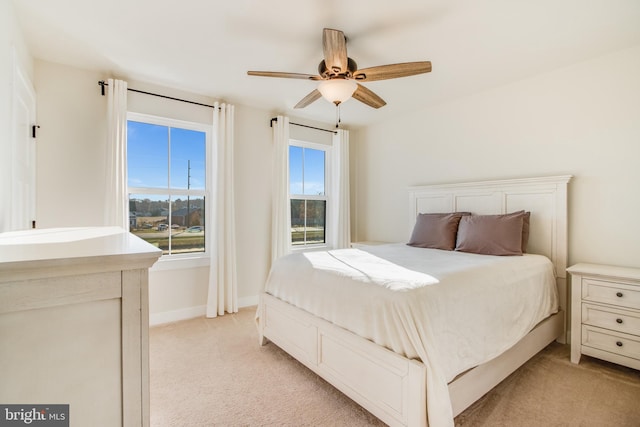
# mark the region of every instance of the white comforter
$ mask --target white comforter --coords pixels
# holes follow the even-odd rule
[[[559,309],[552,262],[545,257],[537,255],[501,257],[410,247],[403,244],[369,246],[366,250],[354,249],[299,253],[280,258],[273,265],[266,286],[266,292],[409,358],[420,359],[427,367],[427,406],[430,426],[454,425],[447,385],[455,376],[470,368],[496,357],[515,344],[539,322]]]

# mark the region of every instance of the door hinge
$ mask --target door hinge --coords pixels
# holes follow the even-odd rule
[[[41,127],[38,125],[33,125],[32,128],[32,138],[36,138],[36,129]]]
[[[32,229],[36,229],[36,221],[34,220],[32,220]]]

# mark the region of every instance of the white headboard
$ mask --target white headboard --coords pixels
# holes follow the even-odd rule
[[[409,187],[410,207],[409,236],[413,228],[418,213],[470,212],[476,214],[500,214],[523,210],[531,212],[528,252],[547,256],[554,264],[558,281],[561,305],[566,310],[567,224],[567,187],[571,175],[560,176],[447,184],[441,184]]]

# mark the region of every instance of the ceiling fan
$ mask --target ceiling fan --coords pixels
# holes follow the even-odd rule
[[[247,75],[256,76],[301,79],[319,81],[319,86],[297,103],[294,108],[303,108],[323,97],[338,106],[343,102],[352,97],[365,104],[376,109],[386,105],[385,101],[372,91],[359,83],[362,82],[375,81],[410,76],[430,72],[432,68],[430,61],[399,63],[372,67],[359,70],[355,61],[347,56],[346,38],[343,32],[339,30],[324,28],[323,33],[323,48],[324,58],[318,66],[318,75],[297,73],[261,71],[248,71]]]

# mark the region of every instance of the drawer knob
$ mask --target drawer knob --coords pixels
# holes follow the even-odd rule
[[[617,318],[616,321],[618,324],[622,324],[623,322],[624,321],[620,318]]]
[[[616,344],[618,347],[622,347],[623,345],[624,344],[620,341],[617,341]]]
[[[618,297],[623,297],[623,293],[621,292],[617,292],[616,295]]]

